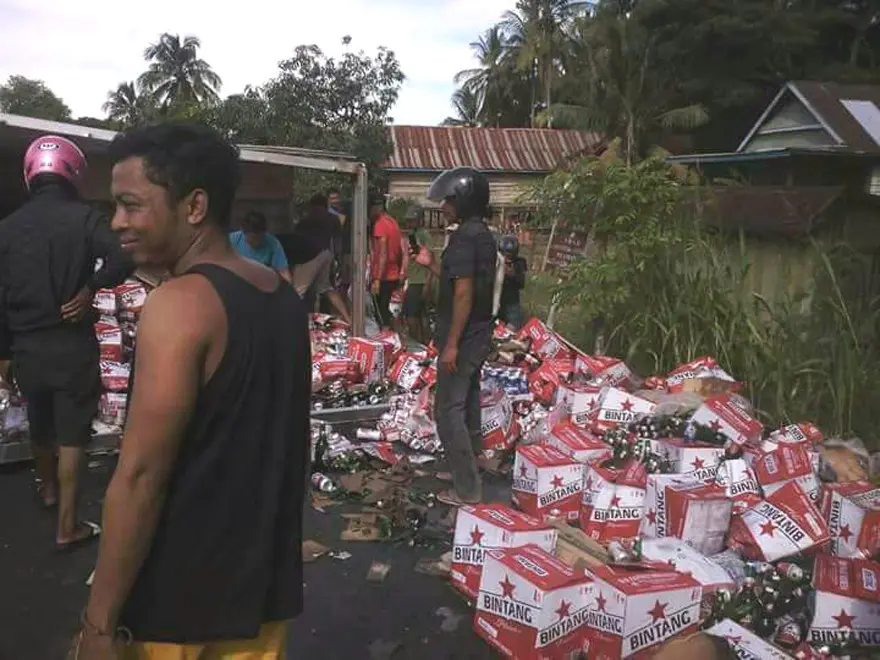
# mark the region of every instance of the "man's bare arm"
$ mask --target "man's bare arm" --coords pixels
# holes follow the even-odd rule
[[[372,273],[372,277],[373,281],[380,281],[386,269],[388,248],[387,239],[385,236],[380,236],[378,240],[377,257],[377,272]]]
[[[206,324],[203,319],[205,284],[192,276],[168,282],[151,294],[144,308],[139,326],[135,374],[136,379],[119,461],[107,491],[104,505],[103,530],[94,580],[86,612],[89,623],[107,633],[116,628],[119,614],[151,545],[168,482],[184,432],[193,410],[201,379],[207,344]]]
[[[288,283],[293,283],[293,278],[291,270],[289,267],[284,267],[277,271],[280,276],[284,280]]]
[[[454,293],[452,307],[452,316],[447,341],[447,346],[458,347],[460,340],[468,319],[472,310],[473,302],[474,278],[460,278],[455,280],[454,287]]]

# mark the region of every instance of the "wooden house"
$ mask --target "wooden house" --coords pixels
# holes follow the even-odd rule
[[[527,215],[530,209],[521,198],[528,186],[538,181],[568,159],[595,152],[601,142],[596,134],[571,130],[398,126],[389,128],[393,151],[384,168],[389,177],[389,194],[392,199],[410,199],[425,209],[425,224],[430,227],[440,226],[438,206],[425,198],[430,183],[441,171],[460,166],[471,166],[487,173],[490,183],[493,224],[508,226]]]

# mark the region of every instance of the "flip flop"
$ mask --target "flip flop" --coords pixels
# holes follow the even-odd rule
[[[458,507],[468,505],[478,504],[479,500],[475,502],[468,502],[459,497],[458,494],[451,490],[439,493],[436,497],[437,501],[453,507]]]
[[[96,523],[89,521],[81,521],[78,526],[82,528],[88,528],[89,532],[86,536],[70,541],[62,543],[56,543],[56,552],[61,553],[68,553],[91,543],[98,539],[102,531],[100,526]]]
[[[438,472],[433,475],[437,480],[447,482],[452,482],[452,476],[450,472]]]
[[[46,500],[45,495],[46,485],[42,483],[36,483],[36,494],[38,503],[41,508],[45,510],[51,510],[57,507],[58,503],[57,495],[53,501],[49,502]]]

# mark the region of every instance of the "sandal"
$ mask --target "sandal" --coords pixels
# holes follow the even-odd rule
[[[463,499],[453,490],[449,490],[437,494],[436,499],[440,502],[450,506],[457,507],[471,505],[480,503],[481,499],[479,498],[473,501],[467,501]]]
[[[40,507],[46,510],[50,510],[56,507],[58,503],[57,493],[54,498],[55,499],[49,500],[45,495],[47,488],[46,484],[38,481],[35,483],[38,502]]]
[[[452,474],[449,472],[437,472],[432,476],[438,480],[446,482],[452,482]]]
[[[101,533],[101,527],[96,523],[88,521],[81,521],[78,526],[81,529],[87,529],[87,535],[62,543],[56,543],[56,552],[63,553],[67,553],[89,544],[97,540]]]

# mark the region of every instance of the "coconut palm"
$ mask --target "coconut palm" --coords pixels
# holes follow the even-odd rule
[[[668,70],[655,65],[656,39],[644,28],[620,15],[594,20],[585,20],[578,23],[572,45],[572,62],[581,63],[567,74],[578,83],[574,103],[552,105],[537,118],[538,124],[589,130],[601,133],[608,140],[620,138],[623,158],[630,164],[657,145],[665,134],[677,131],[688,131],[703,125],[709,120],[706,109],[700,104],[680,105],[681,96]]]
[[[482,112],[482,108],[483,100],[479,92],[466,86],[456,90],[453,94],[451,102],[457,114],[457,117],[449,117],[443,121],[442,125],[447,126],[476,127],[480,125],[480,119]]]
[[[199,58],[198,53],[201,43],[197,37],[176,35],[165,33],[160,36],[158,42],[147,47],[144,52],[145,59],[150,63],[148,69],[137,80],[142,93],[149,95],[156,105],[166,114],[173,108],[182,108],[188,105],[212,105],[219,101],[218,93],[222,83],[220,78],[205,60]]]
[[[103,105],[103,109],[109,120],[116,122],[126,129],[142,125],[148,120],[150,107],[145,96],[139,95],[134,82],[125,82],[119,84],[115,90],[108,92],[107,100]]]
[[[591,9],[595,3],[575,0],[518,0],[515,10],[505,12],[501,23],[508,39],[508,46],[514,55],[518,70],[533,76],[531,120],[534,125],[539,83],[543,98],[543,104],[546,109],[552,104],[553,82],[560,67],[567,40],[567,31],[573,19]]]

